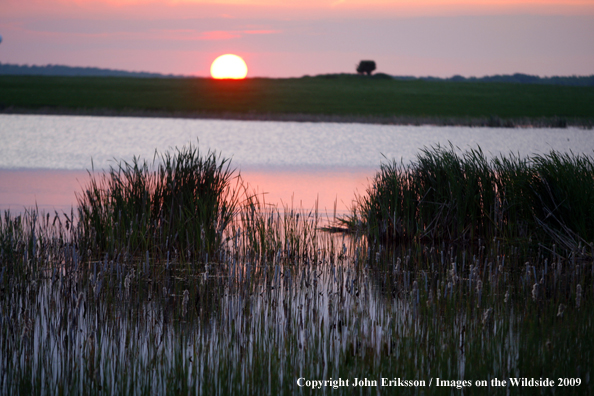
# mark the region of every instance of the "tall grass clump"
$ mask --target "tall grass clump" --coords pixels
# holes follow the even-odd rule
[[[499,156],[489,161],[479,147],[459,154],[452,145],[445,147],[439,146],[423,149],[415,161],[407,165],[395,161],[382,165],[364,196],[359,198],[350,217],[344,221],[351,226],[363,225],[371,241],[388,242],[423,240],[468,243],[480,239],[501,238],[510,241],[518,240],[562,243],[567,249],[574,249],[581,243],[594,240],[594,209],[594,160],[586,155],[562,154],[553,151],[548,154],[523,158],[515,155]]]
[[[567,245],[567,239],[572,237],[580,243],[594,241],[594,158],[583,155],[572,155],[565,153],[552,152],[546,156],[536,156],[533,160],[538,176],[537,193],[541,205],[536,207],[544,209],[537,220],[545,229],[561,238],[566,237],[564,241]],[[550,229],[556,225],[558,225],[558,229]]]
[[[205,257],[214,253],[221,246],[224,230],[233,218],[238,205],[239,198],[237,186],[233,181],[238,179],[228,159],[220,159],[216,153],[210,151],[203,157],[196,147],[190,145],[177,150],[173,153],[156,154],[152,165],[135,157],[131,163],[122,161],[99,176],[92,175],[89,184],[78,197],[79,217],[83,232],[83,241],[88,249],[98,254],[122,252],[135,256],[151,251],[152,256],[163,257],[170,254],[176,254],[182,259]]]

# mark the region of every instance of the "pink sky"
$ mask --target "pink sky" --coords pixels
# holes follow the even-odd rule
[[[353,72],[360,59],[375,59],[379,71],[395,75],[476,76],[521,72],[542,75],[594,75],[594,0],[537,1],[533,0],[516,1],[386,0],[315,0],[231,0],[227,1],[159,0],[0,0],[0,62],[37,65],[58,64],[204,76],[208,76],[210,64],[219,54],[232,53],[242,56],[248,64],[248,76],[277,77],[296,77],[308,74]]]

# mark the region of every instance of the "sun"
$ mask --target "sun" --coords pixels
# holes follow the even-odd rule
[[[248,69],[244,60],[239,56],[232,54],[226,54],[218,57],[212,63],[210,70],[212,78],[217,79],[243,79],[246,77]]]

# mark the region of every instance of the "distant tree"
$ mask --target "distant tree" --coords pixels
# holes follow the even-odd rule
[[[360,74],[364,74],[371,75],[371,74],[376,68],[376,64],[374,61],[368,60],[362,60],[357,67],[356,71]]]

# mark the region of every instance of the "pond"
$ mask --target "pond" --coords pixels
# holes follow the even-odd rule
[[[230,159],[232,166],[240,171],[245,181],[258,191],[266,194],[267,202],[312,208],[317,203],[322,212],[340,212],[348,210],[356,193],[364,193],[368,180],[385,160],[397,159],[406,163],[414,159],[423,147],[452,144],[463,150],[480,146],[488,156],[512,152],[524,155],[547,152],[553,149],[564,152],[591,153],[594,149],[593,131],[574,128],[562,129],[518,129],[326,123],[217,120],[156,118],[19,115],[0,115],[0,205],[0,209],[18,210],[36,204],[43,209],[68,210],[77,201],[74,194],[88,179],[87,169],[106,169],[120,159],[130,161],[135,156],[152,161],[156,150],[164,152],[171,148],[198,143],[202,151],[213,150]]]

